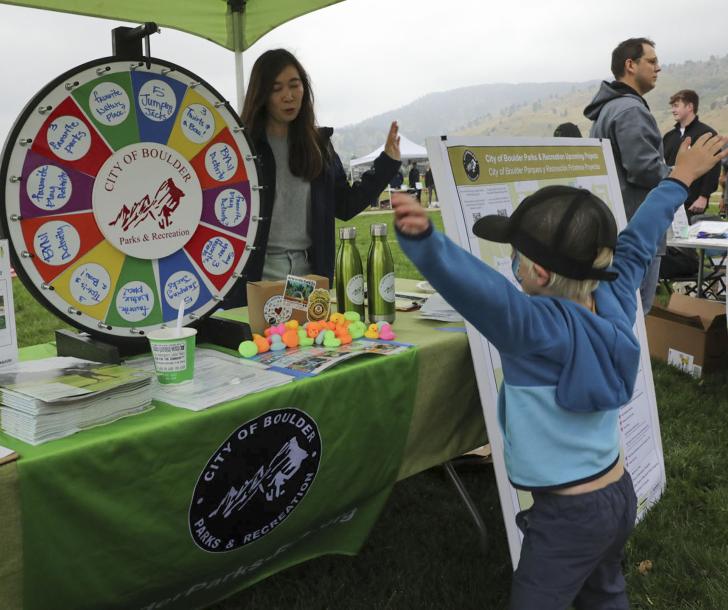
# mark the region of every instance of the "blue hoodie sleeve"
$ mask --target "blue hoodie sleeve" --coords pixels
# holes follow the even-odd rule
[[[549,306],[548,300],[528,296],[517,289],[501,274],[457,245],[441,233],[432,230],[419,236],[410,237],[397,232],[399,243],[405,253],[442,297],[467,320],[500,351],[513,354],[524,352],[532,353],[546,350],[553,345],[553,337],[557,335],[561,321],[557,308]]]

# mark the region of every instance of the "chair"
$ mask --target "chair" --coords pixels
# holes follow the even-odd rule
[[[666,253],[662,258],[660,270],[660,282],[670,294],[674,291],[675,284],[681,284],[683,292],[688,295],[704,298],[725,301],[726,296],[725,291],[726,262],[727,250],[720,248],[686,248],[668,247]],[[725,220],[718,216],[704,214],[692,216],[690,220],[690,225],[702,220],[711,221],[718,221]]]
[[[666,290],[670,294],[674,293],[675,284],[681,284],[683,292],[688,295],[692,295],[697,293],[697,283],[700,264],[699,258],[694,250],[686,248],[680,248],[668,246],[665,255],[662,255],[659,274],[659,282]]]
[[[726,300],[726,260],[728,253],[724,250],[707,249],[703,250],[693,250],[685,248],[668,247],[667,252],[662,258],[660,270],[659,282],[666,290],[670,294],[674,293],[676,285],[680,285],[682,293],[699,298],[704,298],[722,301]],[[699,257],[702,256],[702,262]]]
[[[725,282],[726,274],[726,259],[728,252],[724,250],[707,249],[703,251],[704,263],[704,273],[701,284],[702,291],[704,298],[711,298],[716,300],[725,301],[726,295],[726,286]]]

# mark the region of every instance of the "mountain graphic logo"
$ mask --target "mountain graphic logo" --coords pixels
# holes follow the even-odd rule
[[[125,232],[136,227],[150,219],[158,224],[160,229],[169,228],[173,223],[172,216],[179,207],[182,198],[185,194],[174,182],[172,178],[167,178],[161,184],[152,198],[148,193],[139,201],[133,203],[129,206],[123,204],[115,219],[109,222],[109,226],[117,226]]]
[[[268,501],[282,496],[285,491],[283,486],[301,467],[308,454],[305,450],[301,449],[295,437],[285,443],[267,466],[261,466],[251,479],[247,480],[238,490],[234,485],[228,491],[216,509],[209,513],[208,517],[214,517],[221,513],[227,519],[234,511],[240,511],[258,493],[263,494]]]
[[[189,527],[192,538],[198,547],[209,552],[226,552],[251,543],[265,536],[284,521],[303,500],[314,482],[321,457],[321,441],[316,423],[309,415],[299,409],[288,408],[270,411],[240,426],[214,452],[201,472],[194,490],[189,511]]]

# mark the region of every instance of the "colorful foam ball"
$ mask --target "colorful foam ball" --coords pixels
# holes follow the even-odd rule
[[[258,347],[254,341],[247,340],[240,343],[238,350],[241,355],[246,358],[251,358],[258,354]]]
[[[327,335],[324,340],[323,345],[326,347],[339,347],[341,344],[341,340],[337,338],[333,334]]]
[[[378,339],[379,337],[379,332],[377,324],[371,324],[367,329],[365,333],[364,332],[364,337],[371,339]]]
[[[297,331],[293,330],[289,330],[282,335],[282,341],[286,346],[291,348],[299,346],[299,339]]]
[[[359,313],[355,311],[348,311],[344,313],[344,318],[349,321],[352,322],[357,322],[361,320],[361,317]]]
[[[280,340],[276,341],[272,341],[270,348],[272,351],[281,351],[286,349],[286,345]]]
[[[264,353],[270,350],[270,344],[268,340],[264,337],[258,334],[253,334],[253,341],[258,348],[258,353]]]
[[[380,339],[388,341],[394,340],[396,337],[389,324],[385,324],[380,330],[379,337]]]
[[[350,336],[354,339],[358,339],[364,336],[366,329],[366,325],[362,322],[353,322],[349,325],[348,329]]]

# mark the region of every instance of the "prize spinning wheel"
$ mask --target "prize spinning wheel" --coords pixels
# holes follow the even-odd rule
[[[55,79],[31,100],[16,122],[5,145],[0,168],[0,193],[5,204],[0,217],[3,235],[9,239],[15,270],[26,286],[50,311],[77,327],[115,345],[140,345],[149,331],[175,322],[180,301],[185,300],[185,325],[211,313],[240,276],[249,257],[257,229],[259,208],[258,175],[252,150],[234,111],[208,83],[181,67],[156,59],[136,63],[112,57],[96,60],[73,69]]]

